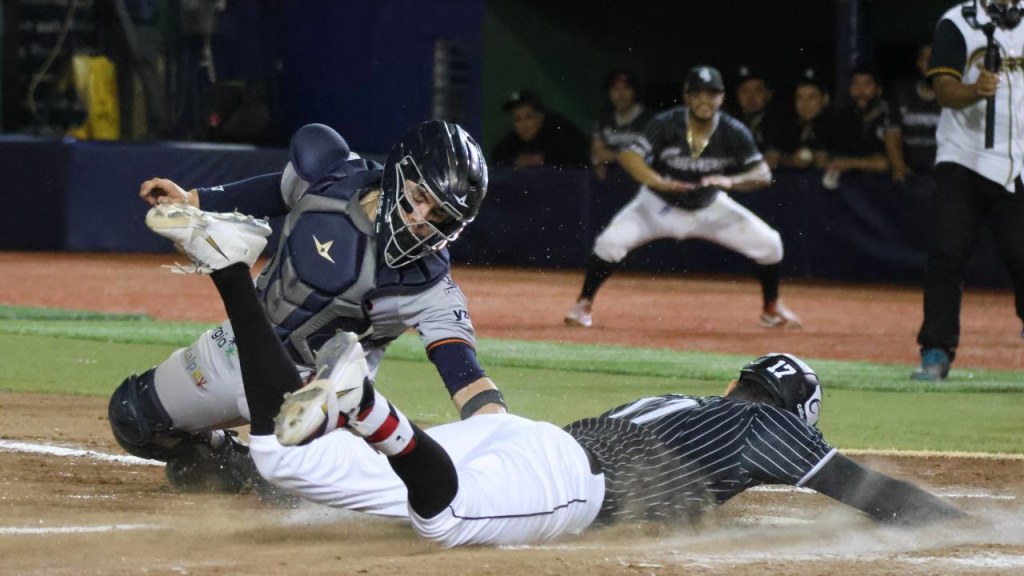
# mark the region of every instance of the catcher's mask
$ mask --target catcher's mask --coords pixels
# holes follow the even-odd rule
[[[740,379],[753,381],[763,386],[775,400],[777,407],[793,412],[809,425],[815,426],[819,418],[822,398],[821,386],[814,371],[800,359],[790,354],[771,353],[749,363],[741,369]]]
[[[480,146],[457,124],[441,121],[430,121],[413,128],[392,149],[385,163],[381,198],[375,224],[378,237],[383,243],[385,263],[392,268],[398,268],[443,248],[456,239],[465,227],[476,217],[486,192],[488,180],[487,169]],[[420,211],[424,201],[437,207],[428,213]]]

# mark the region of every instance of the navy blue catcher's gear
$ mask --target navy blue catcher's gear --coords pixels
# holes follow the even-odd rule
[[[108,419],[115,439],[129,453],[137,457],[165,461],[183,437],[169,433],[172,429],[172,422],[158,399],[153,380],[155,369],[151,369],[140,375],[132,375],[125,379],[112,395],[108,407]]]
[[[798,358],[789,354],[772,353],[761,357],[745,365],[741,370],[740,379],[753,381],[763,386],[775,401],[778,407],[796,414],[809,425],[815,426],[820,414],[822,394],[820,384],[815,373],[808,365]]]
[[[249,456],[248,447],[236,439],[237,433],[230,431],[191,433],[175,429],[156,393],[153,381],[154,369],[139,375],[132,375],[125,379],[112,395],[108,408],[108,417],[114,437],[127,452],[138,457],[166,462],[165,474],[170,483],[178,489],[191,492],[200,491],[237,493],[251,486],[263,502],[284,506],[295,506],[295,498],[268,485],[260,476]]]
[[[376,233],[383,250],[385,262],[389,267],[398,268],[443,248],[458,237],[462,230],[476,217],[486,192],[488,180],[487,169],[479,144],[459,125],[442,121],[430,121],[413,128],[392,149],[385,163],[380,204],[376,220]],[[414,182],[433,198],[449,217],[443,222],[429,222],[430,234],[425,237],[417,236],[403,214],[412,212],[413,207],[407,198],[406,181]]]
[[[300,128],[293,136],[290,142],[290,154],[293,166],[298,175],[307,182],[315,183],[345,162],[349,159],[350,149],[343,137],[330,127],[322,124],[309,124]]]

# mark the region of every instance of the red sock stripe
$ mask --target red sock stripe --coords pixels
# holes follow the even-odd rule
[[[374,407],[374,403],[370,403],[359,412],[356,416],[356,420],[361,421],[365,420],[365,419],[370,413]]]
[[[399,425],[399,420],[396,415],[392,412],[387,417],[380,427],[374,433],[367,437],[367,440],[372,443],[381,442],[389,438]]]
[[[393,457],[401,457],[406,455],[410,453],[414,449],[417,444],[415,436],[409,441],[407,446],[398,454]]]

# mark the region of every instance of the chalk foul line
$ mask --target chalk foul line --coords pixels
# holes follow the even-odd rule
[[[4,440],[0,439],[0,451],[5,451],[25,453],[42,454],[65,457],[82,457],[102,461],[113,462],[130,465],[140,465],[163,466],[163,462],[152,460],[144,459],[128,455],[116,455],[90,450],[45,444],[41,444],[19,441]]]
[[[153,529],[164,529],[160,526],[145,524],[116,524],[112,525],[78,526],[36,527],[0,527],[0,535],[42,535],[65,534],[80,534]]]

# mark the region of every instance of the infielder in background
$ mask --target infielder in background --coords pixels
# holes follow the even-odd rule
[[[618,163],[641,184],[635,198],[615,215],[610,224],[596,239],[579,298],[564,320],[566,325],[589,327],[592,323],[592,305],[598,290],[629,252],[655,239],[672,238],[679,240],[698,238],[713,242],[743,254],[755,262],[764,297],[760,323],[764,327],[800,327],[800,320],[779,301],[779,265],[783,257],[783,246],[779,234],[751,212],[729,197],[726,191],[751,191],[771,184],[771,172],[748,129],[738,120],[720,111],[724,96],[724,86],[720,72],[710,66],[696,66],[687,73],[684,89],[684,105],[658,114],[639,137],[620,154]]]
[[[964,6],[958,5],[946,12],[936,26],[928,72],[937,99],[942,109],[937,130],[936,187],[932,211],[929,254],[924,283],[924,318],[917,337],[922,363],[910,376],[917,380],[938,380],[946,377],[959,345],[963,276],[979,231],[984,222],[990,219],[998,252],[1006,266],[1014,287],[1016,316],[1024,322],[1024,184],[1021,173],[1024,162],[1024,54],[1024,26],[1019,26],[1024,12],[1017,0],[980,1],[982,9],[976,11],[976,25],[995,23],[994,37],[1002,57],[998,72],[985,71],[983,66],[987,43],[986,35],[964,16]],[[985,149],[985,106],[989,96],[995,96],[994,148]]]
[[[475,218],[487,190],[487,167],[478,144],[458,125],[436,121],[422,124],[407,132],[391,151],[384,166],[357,157],[335,131],[319,123],[303,127],[291,138],[291,160],[282,171],[230,184],[186,192],[168,179],[153,179],[143,184],[139,195],[151,205],[200,207],[225,212],[236,210],[262,217],[286,215],[277,249],[257,280],[260,300],[292,362],[312,368],[316,350],[339,329],[359,334],[369,352],[370,372],[375,372],[388,344],[410,328],[416,330],[463,418],[478,412],[504,411],[503,397],[476,360],[474,331],[463,295],[451,277],[447,245]],[[237,347],[238,331],[227,321],[149,371],[128,377],[112,394],[108,415],[115,438],[131,455],[165,461],[167,477],[177,488],[236,492],[246,486],[253,472],[247,448],[221,429],[242,425],[250,419],[238,364]],[[415,235],[404,219],[416,209],[422,209],[431,223],[424,236]]]
[[[660,396],[641,399],[563,428],[507,414],[486,414],[423,431],[375,389],[358,338],[341,331],[319,350],[315,379],[304,387],[290,355],[283,347],[250,280],[249,268],[265,242],[266,227],[250,218],[159,206],[150,212],[146,223],[209,271],[236,331],[241,370],[251,418],[251,451],[257,468],[269,481],[319,503],[383,515],[408,516],[419,535],[446,545],[530,543],[579,532],[590,525],[618,521],[689,521],[754,485],[772,483],[809,487],[866,512],[878,520],[914,524],[962,516],[960,511],[917,487],[863,467],[836,452],[815,427],[821,408],[821,389],[815,373],[799,359],[785,354],[766,355],[745,366],[723,397]],[[408,217],[417,234],[426,234],[427,213],[416,211]]]

